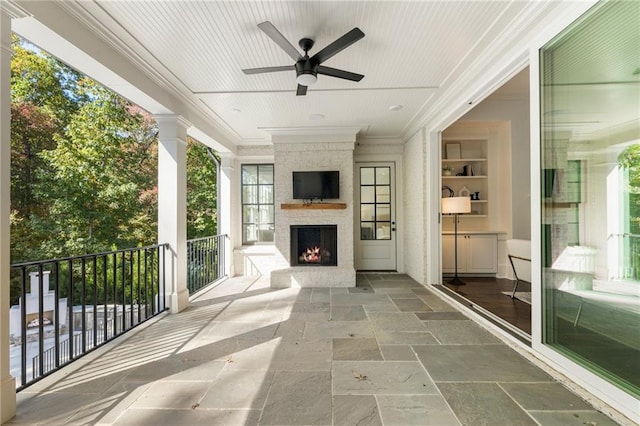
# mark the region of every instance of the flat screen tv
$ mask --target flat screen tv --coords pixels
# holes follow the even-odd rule
[[[307,200],[319,199],[321,200],[336,199],[340,198],[339,187],[339,171],[293,171],[293,198]]]

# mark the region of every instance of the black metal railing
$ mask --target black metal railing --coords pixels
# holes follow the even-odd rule
[[[17,381],[17,390],[20,390],[141,323],[167,309],[165,272],[167,245],[158,245],[49,260],[28,262],[11,265],[11,286],[20,290],[19,303],[10,309],[11,324],[16,324],[19,330],[10,330],[12,346],[19,346],[21,351],[20,366],[11,366],[11,372]]]
[[[187,285],[190,295],[191,295],[222,278],[226,277],[225,264],[225,247],[227,235],[215,235],[217,236],[205,237],[187,241]]]

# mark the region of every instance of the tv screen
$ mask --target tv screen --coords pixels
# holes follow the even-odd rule
[[[339,171],[307,171],[299,172],[293,171],[293,199],[308,199],[306,200],[318,199],[324,200],[329,199],[336,199],[340,198],[339,189]]]

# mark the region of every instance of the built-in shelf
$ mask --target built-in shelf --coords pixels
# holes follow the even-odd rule
[[[286,210],[304,209],[311,210],[320,210],[324,209],[335,210],[339,210],[346,209],[347,205],[346,203],[308,203],[310,204],[301,203],[289,204],[283,203],[281,205],[281,209]]]
[[[488,215],[484,214],[479,214],[468,213],[464,214],[459,214],[458,218],[470,217],[477,218],[481,218],[488,217]],[[443,214],[443,216],[453,216],[453,214]]]
[[[489,176],[492,172],[488,169],[490,164],[489,155],[489,144],[487,139],[481,138],[464,138],[460,139],[444,138],[441,149],[443,156],[441,160],[443,166],[441,179],[444,196],[452,192],[454,196],[470,195],[478,200],[471,200],[473,213],[460,216],[476,219],[489,217],[491,195],[489,190],[490,184]],[[447,155],[455,158],[446,158]]]
[[[461,163],[472,162],[480,162],[487,161],[487,158],[463,158],[459,159],[442,159],[442,163]]]
[[[449,176],[445,175],[441,177],[443,180],[450,179],[475,179],[482,178],[486,179],[487,177],[486,175],[482,175],[464,176]]]

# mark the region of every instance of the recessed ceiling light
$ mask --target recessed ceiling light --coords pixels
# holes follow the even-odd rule
[[[229,110],[233,113],[240,113],[241,111],[240,109],[236,108],[232,108]]]
[[[309,119],[314,121],[321,120],[326,117],[322,114],[316,113],[309,115]]]
[[[402,109],[403,107],[403,105],[396,104],[398,105],[391,105],[389,108],[390,111],[398,111]]]

